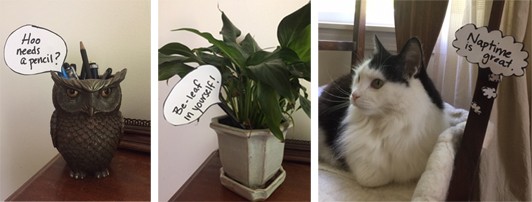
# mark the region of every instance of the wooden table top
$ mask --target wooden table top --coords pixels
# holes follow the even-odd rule
[[[174,195],[169,201],[245,201],[246,199],[240,196],[221,185],[219,176],[221,165],[218,153],[219,152],[215,151],[179,190]],[[286,172],[286,179],[280,186],[266,201],[310,201],[310,164],[306,163],[287,161],[285,160],[282,165]]]
[[[148,153],[119,149],[116,152],[109,169],[110,173],[108,177],[102,179],[98,179],[89,174],[84,180],[75,180],[68,175],[70,171],[62,157],[58,154],[46,165],[29,180],[9,197],[6,201],[16,201],[20,200],[25,201],[48,200],[53,201],[70,200],[68,201],[79,200],[89,201],[98,200],[107,200],[150,201],[150,154]]]

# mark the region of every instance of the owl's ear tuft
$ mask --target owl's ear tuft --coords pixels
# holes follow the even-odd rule
[[[120,82],[124,80],[127,72],[127,69],[124,69],[114,74],[111,78],[110,84],[120,83]]]
[[[54,71],[50,72],[52,80],[56,83],[61,81],[61,79],[57,72],[52,72]]]

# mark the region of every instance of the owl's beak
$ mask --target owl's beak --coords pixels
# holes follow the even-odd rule
[[[95,114],[94,107],[90,106],[92,107],[89,107],[88,112],[89,116],[91,117]]]

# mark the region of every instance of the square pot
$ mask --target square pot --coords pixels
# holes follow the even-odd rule
[[[247,187],[253,189],[260,189],[266,187],[267,183],[280,169],[284,154],[284,143],[275,137],[268,129],[252,130],[245,130],[220,123],[219,121],[226,116],[213,118],[210,127],[217,132],[220,157],[225,175]],[[292,126],[290,123],[282,124],[282,133],[286,136],[287,129]]]

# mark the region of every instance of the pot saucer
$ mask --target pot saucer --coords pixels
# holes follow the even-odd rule
[[[273,192],[275,190],[283,183],[286,177],[286,171],[281,167],[279,170],[280,173],[276,175],[275,179],[270,180],[269,184],[265,188],[253,189],[246,186],[236,181],[225,175],[224,171],[222,166],[220,169],[220,176],[221,184],[232,191],[245,198],[251,201],[262,201],[268,198]]]

